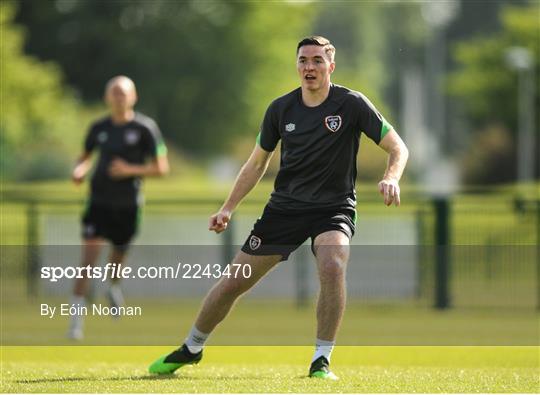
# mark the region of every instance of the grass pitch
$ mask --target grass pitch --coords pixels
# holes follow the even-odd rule
[[[180,301],[173,303],[145,301],[145,316],[134,319],[111,320],[107,317],[88,317],[87,336],[80,346],[68,345],[64,337],[68,318],[52,319],[38,316],[41,299],[34,301],[3,301],[0,332],[4,346],[0,350],[2,392],[31,393],[273,393],[397,393],[401,392],[458,393],[540,393],[538,330],[538,314],[529,310],[500,310],[454,309],[443,312],[412,306],[367,306],[353,302],[349,303],[338,341],[344,346],[337,347],[332,357],[332,369],[341,379],[336,383],[307,378],[307,374],[313,347],[308,345],[313,341],[315,322],[314,308],[299,309],[291,302],[244,300],[212,336],[204,357],[199,365],[185,367],[172,376],[154,376],[147,373],[148,365],[160,356],[170,352],[188,331],[198,306],[196,302]],[[472,344],[476,346],[437,346],[433,344]],[[373,346],[351,346],[362,340]],[[287,342],[299,345],[280,346]],[[384,346],[376,344],[401,344]]]
[[[172,347],[79,346],[37,347],[6,346],[2,349],[2,392],[37,393],[93,393],[97,392],[126,393],[266,393],[281,392],[304,393],[427,392],[539,393],[539,347],[337,347],[332,358],[333,371],[341,378],[337,383],[307,378],[308,363],[312,352],[312,347],[230,346],[212,346],[207,348],[201,364],[184,368],[171,376],[154,376],[147,373],[147,366],[157,357],[170,351]]]

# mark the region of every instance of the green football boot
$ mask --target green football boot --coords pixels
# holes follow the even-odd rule
[[[338,380],[338,378],[335,374],[330,371],[329,366],[329,361],[323,356],[319,357],[319,358],[312,362],[309,372],[309,377],[330,380]]]
[[[184,343],[180,348],[165,356],[161,357],[151,364],[149,368],[149,373],[160,374],[172,374],[178,369],[185,365],[195,364],[199,363],[202,358],[202,351],[195,354],[191,353]]]

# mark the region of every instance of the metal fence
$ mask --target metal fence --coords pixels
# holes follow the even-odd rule
[[[487,307],[540,308],[540,200],[517,200],[510,197],[483,195],[467,195],[449,199],[416,199],[396,211],[359,197],[357,233],[353,241],[351,261],[348,271],[349,297],[372,302],[411,302],[443,308],[454,307]],[[7,245],[3,242],[3,276],[25,279],[28,295],[51,291],[40,282],[39,271],[45,260],[44,245],[76,245],[79,241],[79,219],[83,202],[71,200],[44,200],[18,197],[14,199],[3,199],[4,211],[3,240],[21,240]],[[263,206],[263,201],[247,201],[235,216],[230,229],[219,237],[197,230],[206,228],[207,216],[222,202],[212,199],[149,200],[146,205],[139,245],[165,249],[167,245],[197,245],[200,250],[215,250],[220,264],[226,265],[243,242]],[[264,297],[293,297],[302,305],[318,290],[308,245],[300,249],[284,267],[271,276],[254,294]],[[177,296],[184,297],[205,291],[206,284],[181,288]],[[138,292],[144,292],[144,286],[138,284]],[[160,259],[152,252],[157,263]]]

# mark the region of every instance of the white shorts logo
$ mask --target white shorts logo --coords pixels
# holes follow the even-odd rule
[[[249,240],[249,245],[251,249],[251,250],[255,250],[259,248],[262,242],[262,241],[259,237],[252,235]]]
[[[85,237],[90,237],[94,236],[95,232],[95,228],[93,224],[87,224],[86,226],[85,224],[84,230],[83,232]]]

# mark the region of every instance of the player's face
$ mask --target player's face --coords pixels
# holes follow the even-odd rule
[[[105,100],[111,111],[116,112],[120,112],[130,110],[134,107],[136,100],[136,94],[134,88],[131,84],[120,82],[118,82],[109,87],[105,95]]]
[[[329,85],[330,81],[330,77],[335,67],[335,63],[331,62],[323,47],[314,45],[308,45],[300,47],[297,57],[297,70],[301,81],[302,87],[311,91],[316,91]]]

